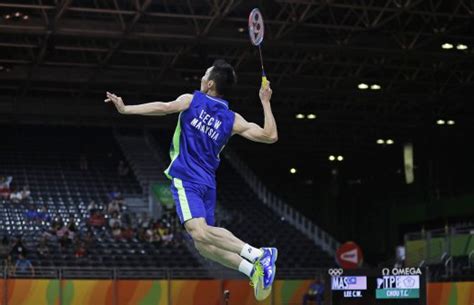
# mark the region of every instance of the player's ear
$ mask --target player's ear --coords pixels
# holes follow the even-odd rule
[[[207,85],[209,89],[215,89],[215,81],[213,80],[208,80]]]

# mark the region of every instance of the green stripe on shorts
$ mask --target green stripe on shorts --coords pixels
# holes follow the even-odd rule
[[[183,184],[181,179],[175,178],[173,178],[173,181],[174,185],[178,191],[178,195],[180,207],[183,217],[183,221],[186,221],[192,218],[191,212]]]

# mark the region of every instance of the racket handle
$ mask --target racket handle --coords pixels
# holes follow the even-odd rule
[[[267,87],[268,83],[268,80],[266,76],[264,74],[262,77],[262,81],[261,86],[263,87]]]

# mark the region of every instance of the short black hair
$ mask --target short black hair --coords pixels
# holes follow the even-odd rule
[[[210,73],[209,80],[213,80],[216,85],[216,90],[219,95],[224,96],[230,93],[233,86],[237,82],[237,78],[234,70],[232,66],[223,59],[216,59],[213,64],[213,68]]]

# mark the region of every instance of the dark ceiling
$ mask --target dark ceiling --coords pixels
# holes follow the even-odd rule
[[[231,99],[235,109],[251,119],[262,122],[261,109],[257,98],[260,70],[257,49],[250,44],[247,32],[247,15],[253,7],[260,7],[265,18],[266,33],[263,48],[265,66],[274,90],[273,104],[279,125],[282,150],[293,150],[295,145],[325,157],[332,149],[365,151],[374,145],[377,138],[391,138],[399,142],[436,127],[434,122],[439,118],[455,120],[457,130],[469,129],[473,112],[474,54],[473,1],[405,0],[378,1],[372,0],[288,0],[266,1],[213,0],[123,1],[119,0],[71,1],[38,0],[34,1],[0,1],[0,121],[16,123],[126,124],[167,125],[174,119],[141,118],[121,119],[102,101],[104,90],[110,90],[122,95],[128,103],[155,100],[170,100],[182,93],[196,89],[204,69],[216,58],[225,58],[235,66],[239,77],[239,83]],[[316,120],[295,120],[296,113],[317,114]],[[379,84],[382,90],[358,89],[358,83]],[[453,49],[443,50],[441,45],[447,42],[453,44]],[[467,45],[467,50],[457,50],[457,44]]]

